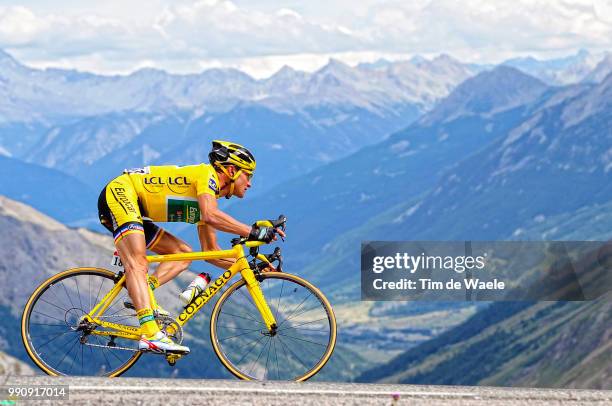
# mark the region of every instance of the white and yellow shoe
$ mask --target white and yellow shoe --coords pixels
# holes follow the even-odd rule
[[[139,342],[139,350],[141,351],[152,352],[161,354],[172,353],[184,354],[188,354],[190,351],[189,347],[180,345],[175,343],[169,338],[168,338],[164,332],[160,331],[153,337],[147,338],[144,336],[142,336]]]

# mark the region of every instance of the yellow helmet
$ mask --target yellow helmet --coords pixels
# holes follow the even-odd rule
[[[211,164],[224,166],[229,165],[234,165],[239,168],[252,173],[256,167],[256,162],[254,157],[248,149],[241,145],[232,142],[219,140],[214,140],[212,143],[212,149],[209,155],[209,160]]]

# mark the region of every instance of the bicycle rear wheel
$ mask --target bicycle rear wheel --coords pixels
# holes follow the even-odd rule
[[[28,301],[23,312],[21,328],[22,339],[27,352],[36,365],[49,375],[118,376],[131,367],[141,355],[134,340],[91,334],[91,330],[83,329],[81,318],[91,310],[114,286],[116,276],[113,272],[98,268],[75,268],[60,273],[48,279],[37,288]],[[123,289],[110,305],[101,318],[107,321],[135,327],[139,327],[135,312],[124,307],[123,303],[128,297],[127,290]],[[91,326],[95,329],[105,330],[98,326]]]
[[[331,305],[325,297],[314,285],[295,275],[275,272],[261,275],[260,287],[277,321],[277,332],[273,335],[269,333],[248,291],[244,280],[240,280],[229,287],[216,303],[211,315],[210,331],[213,348],[223,365],[233,374],[239,378],[247,380],[281,380],[304,381],[315,375],[328,361],[333,351],[336,340],[336,321]]]

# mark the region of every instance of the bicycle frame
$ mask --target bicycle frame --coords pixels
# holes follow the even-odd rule
[[[244,254],[244,248],[242,244],[235,244],[231,250],[209,251],[147,256],[147,261],[151,263],[173,261],[222,259],[227,258],[233,258],[237,261],[226,270],[223,274],[207,287],[205,291],[189,304],[175,320],[176,323],[182,326],[216,295],[238,272],[246,282],[246,286],[269,332],[274,334],[277,327],[275,318],[265,299],[255,275]],[[136,340],[140,339],[141,333],[140,328],[100,320],[104,313],[123,288],[125,283],[125,275],[123,275],[99,303],[85,316],[85,320],[92,322],[103,327],[113,329],[113,331],[92,331],[91,334],[109,336],[113,336]],[[244,244],[247,248],[262,246],[263,242],[248,242]],[[149,292],[152,306],[157,306],[154,295],[149,286]],[[267,261],[262,255],[258,255],[259,259]]]

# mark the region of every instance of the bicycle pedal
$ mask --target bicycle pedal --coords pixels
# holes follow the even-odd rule
[[[171,366],[175,366],[177,360],[178,360],[184,355],[182,354],[167,354],[166,357],[166,359],[169,365]]]

